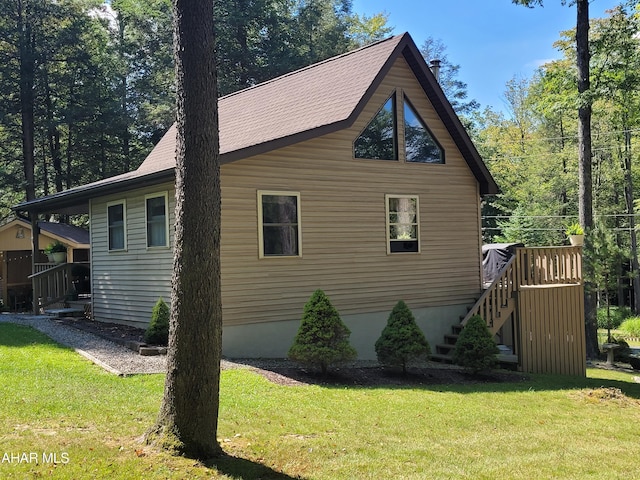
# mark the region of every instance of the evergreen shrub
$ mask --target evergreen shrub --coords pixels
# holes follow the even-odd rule
[[[629,362],[631,366],[634,370],[640,370],[640,357],[632,356],[629,357]]]
[[[299,329],[292,345],[289,350],[288,355],[290,359],[300,363],[319,368],[324,375],[331,365],[352,360],[357,357],[357,352],[349,343],[350,330],[342,321],[338,312],[331,303],[328,297],[322,290],[318,289],[312,295],[304,307],[303,315]]]
[[[169,320],[170,314],[168,306],[160,296],[152,311],[151,320],[145,334],[145,341],[150,344],[166,346],[168,344],[169,328]]]
[[[406,374],[407,366],[411,363],[426,359],[430,352],[430,347],[424,335],[417,325],[414,317],[411,311],[404,301],[400,300],[394,307],[387,320],[387,324],[375,344],[375,348],[378,360],[383,365],[389,367],[402,367],[402,371]]]
[[[497,355],[499,351],[485,322],[480,315],[474,315],[468,321],[462,330],[457,340],[453,355],[454,362],[468,370],[474,375],[482,371],[491,369],[497,365]]]
[[[611,323],[610,329],[616,329],[627,319],[632,316],[632,310],[628,307],[609,306],[610,312],[609,312]],[[608,329],[608,324],[607,311],[606,307],[602,307],[597,310],[597,321],[599,329]]]

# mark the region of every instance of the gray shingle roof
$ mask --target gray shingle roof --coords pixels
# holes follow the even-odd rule
[[[394,62],[401,54],[405,57],[478,181],[483,194],[498,193],[498,188],[444,94],[434,78],[409,34],[405,33],[326,60],[219,99],[220,162],[225,163],[285,146],[347,127],[354,121]],[[173,178],[175,165],[176,128],[173,124],[137,170],[18,205],[14,208],[18,210],[51,211],[55,209],[74,209],[91,198],[144,185],[162,182]]]

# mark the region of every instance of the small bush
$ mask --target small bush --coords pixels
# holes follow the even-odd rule
[[[145,340],[147,343],[166,346],[168,344],[169,328],[169,308],[162,298],[161,296],[153,308],[150,323],[145,333]]]
[[[623,321],[619,328],[622,333],[627,336],[636,338],[640,337],[640,317],[633,317]]]
[[[640,357],[632,356],[629,357],[629,362],[631,366],[634,370],[640,370]]]
[[[493,368],[497,363],[497,355],[499,351],[485,322],[480,315],[474,315],[469,320],[462,330],[457,340],[453,355],[453,359],[455,363],[462,366],[474,375],[482,371]]]
[[[393,367],[401,367],[405,374],[408,364],[424,359],[430,354],[430,347],[424,335],[417,325],[414,317],[408,306],[401,300],[394,307],[388,318],[387,324],[375,344],[375,348],[378,360],[383,365]]]
[[[325,375],[329,367],[334,364],[351,360],[356,358],[357,353],[349,342],[350,330],[342,321],[337,310],[333,306],[325,293],[318,289],[312,295],[304,307],[304,312],[298,332],[288,353],[288,358],[301,363],[320,368]]]
[[[632,310],[628,307],[624,307],[610,306],[609,309],[610,309],[611,329],[617,329],[621,325],[623,321],[632,316]],[[608,329],[607,307],[602,307],[597,310],[597,318],[598,328],[603,329]]]

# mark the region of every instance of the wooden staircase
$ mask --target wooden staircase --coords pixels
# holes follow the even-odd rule
[[[486,321],[490,331],[494,336],[514,313],[517,305],[516,294],[517,290],[516,261],[517,257],[513,256],[506,264],[492,283],[484,292],[472,307],[468,307],[468,313],[461,317],[461,324],[453,325],[451,334],[445,334],[444,343],[435,345],[435,352],[430,356],[431,360],[444,363],[453,363],[453,352],[460,333],[471,317],[478,314]]]

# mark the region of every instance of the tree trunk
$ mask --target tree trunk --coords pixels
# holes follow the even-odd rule
[[[22,7],[18,13],[18,27],[20,38],[19,48],[20,64],[20,93],[21,115],[23,162],[23,166],[25,181],[25,192],[27,201],[35,199],[35,178],[34,171],[35,167],[34,150],[34,89],[35,67],[35,51],[32,28],[29,17],[30,13]]]
[[[221,449],[216,439],[218,417],[222,319],[220,281],[220,191],[217,98],[213,27],[213,3],[196,0],[174,0],[174,54],[176,62],[177,102],[176,217],[168,361],[168,368],[162,405],[156,425],[147,435],[147,440],[193,458],[206,459],[221,454]]]
[[[590,59],[589,46],[589,0],[576,0],[577,16],[576,39],[579,102],[578,115],[578,133],[579,151],[578,155],[579,169],[579,221],[587,234],[585,238],[585,250],[588,254],[591,241],[588,234],[593,227],[592,194],[592,167],[591,126],[592,102],[589,96],[590,83],[589,74],[589,63]],[[597,326],[596,313],[597,305],[595,289],[593,282],[593,269],[588,260],[584,264],[585,302],[585,326],[587,358],[597,358],[599,351],[597,333]]]

